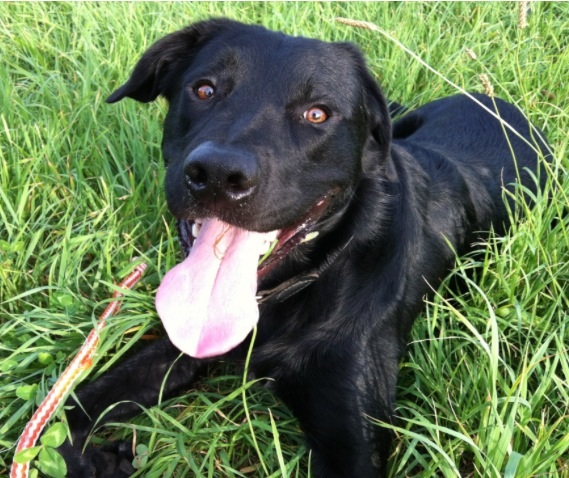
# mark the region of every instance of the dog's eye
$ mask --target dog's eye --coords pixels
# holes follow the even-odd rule
[[[194,88],[194,92],[197,98],[201,100],[206,100],[212,98],[215,94],[215,89],[211,84],[207,83],[202,83]]]
[[[309,122],[315,124],[319,124],[324,122],[329,118],[328,113],[319,107],[311,107],[303,113],[303,117]]]

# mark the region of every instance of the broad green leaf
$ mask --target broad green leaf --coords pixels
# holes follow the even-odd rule
[[[138,444],[136,447],[136,455],[133,460],[132,464],[135,469],[139,469],[146,465],[148,458],[148,447],[143,444]]]
[[[32,385],[23,385],[19,387],[16,390],[16,396],[24,400],[29,400],[35,398],[38,389],[38,385],[34,384]]]
[[[40,471],[47,476],[54,478],[65,478],[67,471],[66,463],[60,454],[54,449],[50,447],[44,447],[39,454],[39,459],[37,465]]]
[[[51,447],[56,448],[62,445],[65,440],[67,436],[67,428],[65,424],[61,422],[58,422],[49,427],[46,431],[41,437],[40,440],[43,445]]]
[[[43,365],[47,365],[53,362],[53,355],[47,352],[41,352],[39,353],[38,354],[38,361]]]
[[[14,455],[14,462],[20,464],[24,464],[29,462],[35,458],[38,454],[42,448],[41,446],[37,446],[22,450]]]

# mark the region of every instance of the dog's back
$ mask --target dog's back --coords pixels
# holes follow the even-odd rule
[[[441,209],[436,215],[449,221],[456,206],[462,203],[466,206],[465,198],[471,197],[471,204],[466,219],[469,224],[470,234],[479,234],[491,229],[501,234],[508,225],[512,214],[517,210],[516,201],[532,201],[537,189],[543,187],[547,178],[544,168],[540,166],[540,158],[548,158],[550,150],[541,131],[532,125],[517,107],[498,98],[493,98],[480,94],[453,96],[434,101],[412,112],[394,124],[394,153],[403,157],[412,156],[425,172],[428,179],[432,205]],[[460,254],[469,246],[467,240],[464,248],[457,249]]]

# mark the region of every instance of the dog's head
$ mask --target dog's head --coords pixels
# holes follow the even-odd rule
[[[164,127],[163,152],[167,166],[166,189],[168,204],[173,214],[181,220],[214,216],[245,229],[264,232],[292,226],[323,198],[346,197],[352,194],[364,168],[376,166],[363,164],[365,144],[371,139],[378,143],[379,154],[368,161],[380,163],[389,146],[391,128],[386,102],[367,70],[361,55],[354,46],[344,43],[328,43],[316,40],[288,36],[259,27],[218,19],[199,23],[165,37],[152,46],[141,58],[128,81],[108,98],[107,102],[117,102],[126,96],[146,103],[162,95],[169,101],[169,110]]]
[[[389,155],[391,127],[386,101],[356,47],[346,43],[330,43],[273,32],[258,26],[246,25],[222,18],[198,23],[166,36],[151,47],[138,62],[129,80],[107,99],[112,103],[127,97],[147,103],[161,95],[169,101],[169,109],[164,126],[163,153],[167,167],[166,192],[169,208],[183,226],[182,236],[192,243],[202,223],[202,240],[220,246],[220,237],[235,234],[216,256],[233,256],[232,247],[258,255],[265,247],[242,238],[236,230],[263,233],[256,241],[263,244],[278,235],[280,254],[274,253],[273,258],[283,257],[307,238],[308,234],[323,223],[336,223],[347,209],[364,176],[382,170]],[[278,260],[268,260],[263,266],[266,270],[274,267]],[[234,272],[244,267],[240,261]]]

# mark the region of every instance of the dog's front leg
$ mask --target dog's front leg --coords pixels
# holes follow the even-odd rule
[[[372,419],[390,423],[392,414],[398,365],[396,357],[383,356],[371,364],[369,355],[365,358],[347,354],[348,348],[344,347],[340,357],[331,349],[328,354],[321,354],[308,366],[302,376],[296,375],[277,380],[276,387],[277,394],[285,401],[300,421],[312,453],[313,476],[319,478],[376,478],[385,476],[392,436],[388,429],[372,422]],[[348,350],[353,354],[356,350]]]
[[[70,397],[66,405],[71,407],[66,414],[72,437],[72,443],[67,442],[59,449],[67,463],[69,477],[127,477],[134,471],[130,464],[132,452],[124,443],[101,449],[88,449],[84,454],[82,448],[89,433],[95,424],[100,425],[106,422],[123,420],[140,412],[140,406],[151,406],[158,403],[160,396],[167,397],[191,383],[206,362],[181,354],[168,339],[162,339],[143,349],[112,370],[93,382],[81,388],[77,394],[79,405]]]

